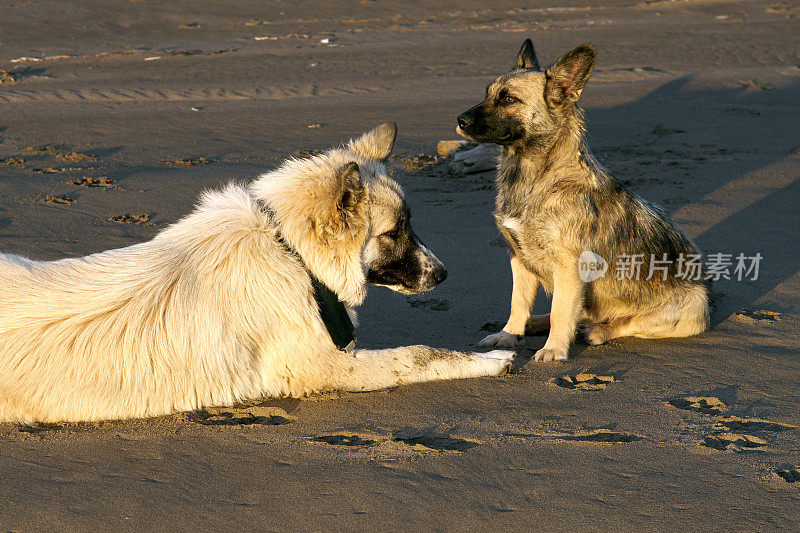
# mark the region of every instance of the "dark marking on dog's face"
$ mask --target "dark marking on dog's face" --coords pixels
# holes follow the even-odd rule
[[[444,265],[427,249],[414,232],[410,224],[410,212],[403,202],[399,208],[386,205],[376,205],[373,209],[373,234],[364,248],[364,261],[367,283],[384,286],[404,294],[414,294],[432,289],[443,281],[448,276]]]
[[[458,116],[458,133],[480,143],[493,143],[505,146],[527,141],[538,136],[547,134],[554,129],[554,120],[544,98],[545,74],[533,69],[518,69],[499,77],[487,87],[485,100]]]

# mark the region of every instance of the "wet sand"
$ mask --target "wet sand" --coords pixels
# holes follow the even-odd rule
[[[251,405],[145,420],[23,428],[0,424],[0,528],[8,530],[486,530],[746,530],[797,529],[800,498],[800,380],[800,220],[797,207],[800,197],[800,8],[793,2],[755,1],[566,1],[547,8],[543,2],[392,3],[369,0],[343,8],[316,0],[300,4],[240,2],[17,2],[0,5],[0,248],[44,260],[80,255],[141,242],[190,211],[201,190],[255,177],[289,155],[332,146],[383,121],[397,121],[400,135],[391,168],[407,193],[417,233],[449,268],[448,281],[430,293],[408,298],[376,287],[360,310],[359,345],[372,348],[418,343],[468,350],[507,319],[511,285],[507,253],[491,217],[494,195],[492,173],[454,177],[436,154],[436,141],[455,138],[455,115],[481,100],[486,83],[509,68],[524,37],[532,37],[541,61],[547,64],[584,41],[597,45],[599,63],[583,94],[592,149],[600,161],[637,193],[666,207],[704,251],[763,256],[758,281],[722,280],[716,284],[713,330],[696,338],[673,340],[621,339],[599,348],[576,344],[567,363],[527,364],[508,377],[414,385],[383,392],[255,402]],[[549,301],[541,294],[535,308],[544,313]]]

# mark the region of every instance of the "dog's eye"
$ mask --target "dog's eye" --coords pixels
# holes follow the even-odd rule
[[[384,232],[383,235],[393,240],[396,240],[399,234],[398,229],[394,229],[387,232]]]
[[[518,99],[510,95],[506,95],[503,99],[503,102],[506,103],[514,103],[518,101]]]

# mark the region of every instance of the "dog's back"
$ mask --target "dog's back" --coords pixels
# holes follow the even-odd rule
[[[169,228],[152,241],[79,258],[44,263],[6,254],[0,261],[0,277],[4,286],[0,311],[0,389],[6,405],[0,405],[0,418],[26,420],[65,420],[146,416],[207,405],[231,403],[264,390],[248,344],[253,348],[280,327],[278,320],[303,320],[302,303],[291,292],[305,277],[301,265],[288,259],[287,253],[275,239],[274,229],[266,227],[242,188],[233,187],[207,196],[196,212]],[[286,327],[280,334],[291,342],[293,328]],[[256,280],[264,286],[251,286],[248,280]],[[257,294],[259,305],[247,300]]]

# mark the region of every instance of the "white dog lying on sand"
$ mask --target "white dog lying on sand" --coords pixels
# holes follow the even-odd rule
[[[205,193],[194,212],[145,243],[79,258],[45,262],[0,253],[0,421],[45,422],[147,417],[267,396],[300,396],[323,390],[365,391],[420,381],[500,375],[510,368],[512,352],[461,353],[421,346],[347,352],[354,337],[348,314],[364,300],[367,283],[383,285],[408,294],[430,289],[445,278],[444,266],[414,236],[400,186],[387,177],[383,161],[392,152],[396,127],[385,123],[345,146],[311,158],[289,161],[250,184]]]

